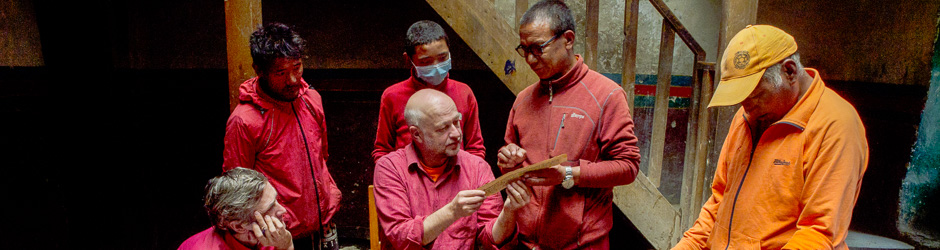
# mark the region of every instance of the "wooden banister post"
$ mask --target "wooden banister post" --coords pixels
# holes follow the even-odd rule
[[[671,86],[672,65],[674,49],[675,33],[671,24],[664,18],[662,26],[662,32],[657,79],[656,96],[654,108],[653,123],[653,129],[650,142],[650,164],[648,170],[648,174],[651,181],[656,187],[660,187],[662,165],[663,161],[665,144],[665,135],[668,117],[670,90]]]
[[[261,12],[261,0],[224,0],[228,70],[230,111],[232,111],[238,103],[238,90],[241,83],[255,75],[252,66],[252,59],[250,53],[249,39],[254,30],[262,23]]]
[[[584,63],[591,69],[597,71],[598,40],[599,32],[598,34],[599,4],[599,0],[586,0],[586,15],[585,19],[586,23],[585,37],[586,37],[585,46],[586,45],[584,57]]]
[[[638,10],[639,0],[627,0],[625,7],[623,53],[623,63],[622,70],[621,85],[626,93],[627,101],[630,108],[631,115],[635,115],[634,110],[635,106],[634,101],[635,95],[636,61],[638,23]]]

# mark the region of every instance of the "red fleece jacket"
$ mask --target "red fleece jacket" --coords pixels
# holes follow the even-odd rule
[[[517,212],[520,241],[529,248],[537,246],[541,249],[608,249],[608,233],[612,226],[612,187],[631,183],[636,177],[640,156],[625,93],[619,85],[587,67],[579,55],[576,65],[558,80],[539,82],[528,87],[519,93],[510,113],[505,138],[506,143],[515,143],[527,151],[527,159],[519,166],[526,166],[562,154],[567,154],[568,162],[561,165],[581,166],[579,184],[571,189],[565,189],[560,186],[533,186],[534,196],[531,202]]]

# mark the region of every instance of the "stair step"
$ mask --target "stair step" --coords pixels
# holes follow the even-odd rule
[[[886,250],[901,249],[915,249],[913,246],[897,240],[880,236],[853,231],[850,230],[845,241],[849,249],[858,250],[867,250],[882,249]]]

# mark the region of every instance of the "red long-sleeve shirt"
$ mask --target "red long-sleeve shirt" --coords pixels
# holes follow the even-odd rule
[[[374,161],[391,152],[411,144],[411,134],[408,130],[408,126],[404,118],[404,109],[409,98],[420,89],[431,88],[441,91],[450,97],[456,104],[458,110],[462,115],[461,126],[463,133],[461,148],[474,155],[485,158],[485,149],[479,123],[477,101],[469,86],[464,83],[450,79],[449,76],[440,84],[436,86],[426,84],[419,81],[414,77],[414,69],[409,79],[395,84],[387,88],[382,94],[375,142],[372,154]]]
[[[289,229],[295,238],[301,237],[320,230],[318,223],[328,224],[338,208],[342,196],[327,168],[327,133],[325,119],[320,95],[304,82],[295,100],[288,102],[277,101],[259,90],[257,77],[248,80],[240,86],[239,103],[229,118],[224,139],[223,164],[223,172],[239,166],[256,170],[266,176],[272,185],[278,192],[277,200],[287,209],[286,220]]]
[[[231,235],[227,233],[222,233],[214,227],[212,227],[192,236],[182,243],[178,248],[178,250],[250,250],[251,248],[245,246],[239,242]],[[261,250],[275,250],[275,247],[267,246],[259,248]]]
[[[640,156],[625,93],[619,85],[587,67],[579,55],[576,65],[562,77],[553,81],[542,81],[526,88],[518,95],[509,116],[505,137],[505,143],[515,143],[527,151],[527,159],[519,166],[526,166],[562,154],[567,154],[568,162],[561,165],[580,166],[579,184],[571,189],[565,189],[560,186],[533,186],[534,195],[532,201],[517,211],[517,218],[520,242],[529,248],[537,246],[541,249],[608,249],[608,233],[612,226],[612,190],[613,186],[629,184],[636,178]]]
[[[450,202],[460,191],[475,189],[495,178],[488,164],[482,159],[460,150],[457,156],[450,161],[436,181],[432,181],[425,170],[418,163],[418,158],[413,146],[409,145],[391,153],[377,161],[374,176],[374,189],[383,249],[425,249],[422,245],[424,219]],[[477,212],[457,220],[443,231],[426,249],[475,249],[476,244],[485,249],[495,249],[492,232],[495,221],[502,209],[502,198],[498,195],[490,195],[483,203]]]

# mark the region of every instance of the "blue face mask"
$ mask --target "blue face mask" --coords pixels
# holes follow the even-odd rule
[[[440,84],[444,79],[447,76],[448,72],[451,68],[451,59],[449,58],[445,61],[435,65],[423,66],[414,66],[418,77],[425,82],[435,86]]]

